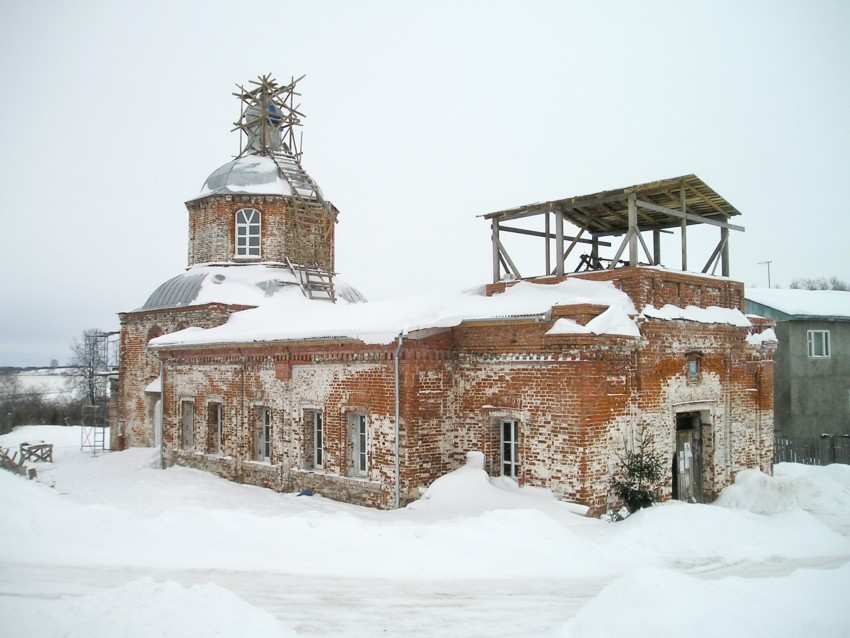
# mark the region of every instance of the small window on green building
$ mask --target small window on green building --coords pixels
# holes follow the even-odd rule
[[[828,330],[809,330],[807,333],[808,358],[830,358],[830,334]]]

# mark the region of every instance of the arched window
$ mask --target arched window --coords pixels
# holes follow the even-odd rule
[[[258,210],[250,208],[245,208],[236,212],[235,229],[236,227],[236,257],[249,258],[260,258],[261,254],[261,215]]]

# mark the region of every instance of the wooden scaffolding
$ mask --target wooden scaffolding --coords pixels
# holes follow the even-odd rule
[[[304,76],[291,80],[290,84],[280,85],[267,74],[249,83],[250,89],[237,84],[239,92],[233,94],[241,101],[241,115],[233,130],[240,130],[240,157],[250,153],[269,156],[277,166],[280,177],[288,184],[291,194],[293,228],[286,247],[286,264],[297,280],[302,291],[308,298],[335,301],[331,247],[333,226],[337,219],[337,211],[323,196],[318,186],[301,165],[301,136],[298,130],[304,117],[295,99],[301,96],[296,90],[296,85]],[[320,248],[326,248],[329,256],[325,259],[320,259]]]
[[[482,215],[491,221],[492,237],[493,281],[523,278],[516,264],[507,251],[501,239],[502,233],[515,233],[543,238],[545,242],[545,275],[565,275],[565,262],[578,245],[589,246],[589,251],[580,255],[575,271],[608,269],[644,265],[661,266],[661,234],[677,227],[681,232],[681,270],[688,271],[687,236],[688,225],[707,224],[719,228],[721,237],[701,272],[715,274],[719,264],[722,276],[729,277],[729,230],[743,231],[744,227],[732,224],[729,220],[741,213],[694,174],[588,195],[532,204]],[[542,216],[544,224],[542,231],[506,226],[504,222]],[[565,221],[579,228],[574,236],[564,234]],[[600,247],[614,249],[613,254],[606,258],[600,255]],[[652,232],[652,251],[643,236],[643,232]],[[619,243],[605,240],[621,236]],[[553,241],[555,261],[551,259]]]

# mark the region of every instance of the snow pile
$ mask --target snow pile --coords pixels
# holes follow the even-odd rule
[[[703,308],[688,305],[685,309],[666,303],[660,310],[651,305],[647,305],[643,310],[641,316],[647,318],[665,320],[683,320],[708,324],[724,324],[741,327],[750,327],[751,323],[740,310],[733,308],[725,308],[714,306]]]
[[[840,525],[841,517],[836,518],[836,512],[850,512],[850,466],[837,464],[820,467],[789,463],[779,463],[774,468],[774,477],[764,474],[757,470],[746,470],[738,473],[734,484],[726,488],[715,503],[723,507],[743,509],[760,514],[772,514],[796,510],[804,510],[816,516],[831,526]]]
[[[552,335],[565,334],[595,334],[600,335],[607,334],[639,337],[640,333],[637,324],[621,306],[610,306],[607,310],[591,320],[584,326],[569,318],[559,318],[546,334]]]
[[[212,343],[228,343],[326,338],[350,338],[377,344],[391,343],[399,335],[429,328],[454,327],[467,320],[531,316],[546,314],[555,305],[594,304],[617,308],[613,313],[600,320],[599,326],[609,323],[609,328],[624,324],[623,316],[637,313],[631,299],[610,282],[570,279],[556,284],[538,284],[520,282],[500,294],[486,296],[482,289],[452,292],[359,304],[341,303],[333,304],[313,302],[303,297],[297,289],[283,289],[277,294],[263,299],[257,308],[233,314],[225,325],[209,329],[189,329],[160,337],[150,342],[155,346]]]
[[[850,588],[850,466],[776,465],[776,478],[744,471],[720,499],[723,507],[670,502],[641,511],[616,524],[579,515],[584,509],[557,500],[544,489],[519,488],[511,479],[488,477],[480,452],[469,453],[467,465],[436,480],[416,503],[397,511],[382,511],[240,485],[188,468],[153,469],[158,452],[150,448],[94,455],[79,450],[80,428],[30,426],[0,437],[4,448],[41,439],[54,444],[54,464],[38,464],[37,482],[0,471],[0,508],[11,515],[0,517],[0,613],[5,634],[37,637],[139,635],[344,635],[539,636],[675,635],[685,628],[693,638],[721,635],[846,636],[846,610]]]
[[[117,587],[88,595],[51,600],[32,609],[39,619],[35,622],[25,614],[28,603],[15,614],[5,615],[4,632],[9,636],[80,638],[149,638],[183,638],[197,636],[229,638],[242,635],[260,638],[284,638],[298,635],[295,631],[282,625],[273,615],[247,603],[235,594],[215,584],[202,584],[185,587],[173,581],[156,582],[151,578],[145,577]]]
[[[846,291],[826,290],[772,289],[747,288],[745,292],[745,298],[792,316],[829,317],[840,317],[850,319],[850,292]]]
[[[760,333],[747,335],[746,342],[752,345],[760,345],[766,342],[777,342],[778,339],[773,328],[768,328]]]
[[[469,515],[491,510],[528,509],[540,509],[585,515],[588,508],[577,504],[560,502],[555,499],[548,489],[529,487],[519,487],[515,481],[506,477],[490,477],[484,469],[485,456],[480,451],[469,451],[467,455],[467,463],[460,468],[444,475],[433,482],[418,501],[408,505],[407,510],[432,514],[458,514]]]
[[[579,638],[607,638],[611,636],[650,637],[665,636],[722,636],[726,638],[751,638],[755,636],[770,636],[774,638],[796,638],[801,635],[838,637],[847,635],[848,622],[844,613],[848,603],[847,585],[850,581],[850,564],[835,570],[801,570],[784,577],[752,578],[731,577],[707,580],[665,569],[643,569],[617,579],[590,602],[555,635]],[[813,613],[813,607],[821,609],[822,613]],[[829,610],[843,610],[834,614]]]
[[[672,566],[682,561],[700,569],[726,567],[742,562],[767,563],[781,559],[810,560],[826,555],[850,557],[850,539],[833,529],[813,515],[799,508],[766,516],[743,510],[734,510],[713,505],[685,504],[675,500],[637,512],[615,526],[617,531],[604,530],[603,534],[620,555],[628,555],[647,564]]]

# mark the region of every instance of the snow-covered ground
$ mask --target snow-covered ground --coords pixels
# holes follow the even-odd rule
[[[401,511],[383,512],[338,503],[319,497],[295,496],[231,483],[188,468],[155,469],[156,450],[145,449],[93,455],[79,450],[79,429],[44,426],[20,428],[0,438],[3,447],[41,440],[54,443],[54,464],[39,464],[37,482],[0,471],[0,633],[5,636],[57,637],[316,636],[663,636],[850,636],[850,466],[811,467],[779,464],[773,477],[746,471],[715,505],[664,504],[641,512],[618,524],[582,517],[580,507],[555,501],[543,490],[520,489],[469,465],[437,481],[422,500]]]

